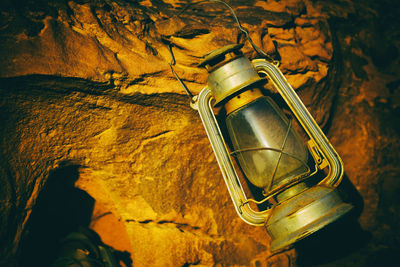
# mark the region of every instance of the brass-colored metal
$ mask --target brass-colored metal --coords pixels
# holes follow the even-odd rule
[[[230,97],[241,91],[251,85],[254,85],[258,83],[264,83],[265,79],[261,78],[257,73],[249,60],[245,57],[241,56],[211,71],[208,78],[208,85],[212,92],[213,96],[215,99],[215,105],[217,106],[221,104],[225,101]]]
[[[242,53],[240,50],[243,46],[243,44],[232,44],[220,48],[213,51],[206,55],[202,61],[196,66],[200,67],[204,67],[210,72],[212,71],[214,66],[219,63],[222,62],[228,63],[226,62],[230,61],[225,59],[227,53],[231,55],[227,57],[229,58],[234,58],[234,55],[241,55],[242,57]]]
[[[242,203],[247,203],[247,197],[242,187],[239,177],[236,172],[232,159],[228,152],[227,146],[224,140],[216,118],[213,112],[213,99],[211,91],[207,86],[200,93],[197,99],[198,104],[197,105],[199,114],[214,152],[228,190],[238,215],[242,220],[251,225],[260,226],[264,225],[270,214],[271,209],[265,210],[260,212],[252,209],[249,204],[242,206]]]
[[[228,45],[214,51],[207,55],[204,59],[198,66],[201,67],[205,67],[210,74],[208,78],[208,87],[210,88],[215,99],[215,106],[219,106],[222,102],[227,100],[227,99],[250,85],[266,81],[258,75],[248,58],[244,57],[240,50],[243,45]]]
[[[251,61],[257,71],[267,75],[300,123],[307,134],[314,142],[319,151],[328,163],[329,171],[327,175],[319,184],[331,187],[337,187],[340,183],[343,177],[343,162],[327,138],[299,98],[279,69],[274,65],[263,59],[258,59]]]
[[[322,156],[314,140],[310,139],[307,143],[309,150],[313,157],[316,163],[321,170],[329,166],[329,164],[327,160]]]
[[[226,102],[224,106],[227,114],[228,114],[249,103],[257,99],[258,98],[264,96],[259,88],[254,88],[252,89],[243,91],[243,92],[236,96]]]
[[[314,186],[301,193],[274,207],[273,211],[265,226],[272,239],[270,250],[275,251],[283,248],[312,234],[347,213],[353,208],[352,205],[343,201],[339,193],[337,188],[330,188],[323,186]]]
[[[309,187],[304,181],[299,183],[298,183],[289,187],[285,190],[279,192],[275,197],[276,201],[279,203],[281,203],[291,198],[308,189],[309,189]]]
[[[316,165],[313,173],[292,178],[287,182],[270,191],[265,199],[259,202],[247,198],[242,187],[216,118],[213,112],[214,98],[217,103],[226,103],[225,109],[229,113],[258,98],[251,93],[245,93],[246,97],[241,100],[231,98],[236,94],[247,90],[262,79],[250,72],[246,72],[249,68],[243,57],[238,57],[215,70],[209,76],[215,75],[209,81],[209,86],[203,89],[196,100],[199,113],[215,154],[229,192],[239,217],[249,224],[260,226],[264,224],[272,239],[271,251],[278,250],[291,244],[313,233],[342,216],[351,210],[354,206],[344,201],[336,188],[342,180],[343,174],[343,164],[341,159],[286,79],[276,65],[262,59],[253,60],[251,64],[257,72],[266,74],[268,79],[278,91],[312,141],[308,142],[308,147]],[[325,178],[317,185],[307,189],[302,182],[309,178],[319,171],[328,167],[328,172]],[[250,202],[262,203],[268,200],[272,203],[271,196],[276,196],[277,202],[269,208],[260,212],[253,210],[250,206]],[[224,69],[229,64],[236,65],[228,67]],[[253,148],[257,149],[270,149],[268,148]]]
[[[272,239],[270,250],[275,251],[283,248],[317,231],[350,211],[354,207],[342,199],[337,188],[343,178],[343,164],[339,156],[278,68],[279,62],[275,61],[253,43],[247,31],[241,25],[232,8],[223,1],[215,0],[214,2],[222,3],[231,10],[240,30],[258,53],[269,60],[261,59],[250,61],[244,57],[240,50],[243,45],[234,45],[226,46],[210,53],[199,65],[205,67],[209,73],[208,86],[202,90],[197,98],[188,93],[193,100],[191,106],[199,111],[200,116],[212,146],[226,184],[238,215],[246,222],[253,225],[264,225]],[[310,138],[308,148],[315,161],[315,171],[311,174],[299,174],[295,177],[289,177],[286,182],[268,192],[266,198],[259,202],[247,198],[240,183],[216,118],[213,112],[213,107],[219,107],[224,103],[227,114],[228,114],[261,97],[245,90],[262,83],[264,79],[260,77],[258,73],[266,74]],[[328,173],[318,185],[308,188],[303,181],[319,171],[328,167]],[[262,203],[270,199],[272,207],[261,212],[254,211],[250,206],[249,202]],[[171,60],[170,66],[173,72],[184,88],[188,91],[173,69]],[[280,149],[280,158],[284,153],[285,141]],[[269,148],[254,148],[258,149],[271,149]],[[243,151],[234,151],[235,154]],[[266,189],[270,189],[271,183]],[[271,200],[271,196],[277,196]],[[240,97],[235,97],[238,93]]]
[[[221,57],[221,61],[218,63],[214,65],[205,65],[206,70],[210,73],[222,66],[232,61],[237,58],[241,57],[242,55],[235,54],[234,52],[230,52],[224,55],[224,57]]]

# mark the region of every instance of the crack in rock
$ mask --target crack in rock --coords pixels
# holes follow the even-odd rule
[[[171,220],[167,220],[155,221],[150,219],[148,220],[143,220],[139,221],[134,219],[126,219],[125,222],[130,223],[134,223],[146,225],[151,225],[156,227],[165,226],[173,228],[177,228],[180,232],[184,233],[185,232],[190,232],[191,234],[198,235],[206,236],[213,239],[218,239],[218,236],[209,234],[206,232],[202,231],[201,227],[197,226],[193,226],[187,223],[181,223],[175,222]]]

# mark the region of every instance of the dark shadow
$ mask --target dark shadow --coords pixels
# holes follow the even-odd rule
[[[345,176],[342,182],[339,186],[340,193],[345,201],[353,204],[354,208],[352,211],[341,218],[306,238],[298,242],[294,246],[297,254],[296,263],[299,267],[313,266],[327,263],[346,257],[351,253],[359,250],[366,246],[372,236],[369,232],[363,230],[357,220],[363,209],[363,201],[361,196],[346,176]]]
[[[353,217],[358,218],[361,214],[363,210],[364,206],[364,202],[362,196],[354,186],[346,174],[344,172],[343,179],[338,187],[339,191],[341,194],[343,199],[347,202],[353,204],[354,208],[353,212],[352,213]]]
[[[64,162],[56,169],[51,172],[45,185],[40,193],[33,209],[22,240],[20,250],[20,266],[51,266],[55,259],[60,249],[60,241],[72,233],[76,233],[85,229],[85,233],[91,233],[92,241],[94,245],[103,244],[98,234],[88,228],[90,224],[94,206],[95,200],[85,191],[74,186],[79,177],[79,171],[80,165],[72,164],[68,162]],[[129,252],[113,251],[117,261],[121,261],[127,266],[132,266]]]
[[[373,253],[367,256],[367,261],[365,267],[387,266],[399,266],[399,262],[398,257],[400,254],[400,249],[397,247],[392,248],[386,247],[381,247],[380,249]]]
[[[79,166],[66,163],[51,172],[45,185],[39,195],[30,217],[25,237],[22,241],[21,250],[21,266],[49,266],[53,260],[57,250],[58,241],[69,233],[77,230],[79,226],[88,227],[90,223],[95,201],[87,192],[75,187],[75,183],[79,177]]]
[[[353,216],[346,216],[320,230],[312,235],[302,240],[295,244],[296,253],[297,253],[296,263],[298,267],[313,266],[328,263],[345,257],[354,252],[366,246],[371,237],[370,233],[363,230]]]

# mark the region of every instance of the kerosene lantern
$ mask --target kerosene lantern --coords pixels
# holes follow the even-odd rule
[[[241,51],[243,44],[225,46],[208,54],[199,65],[206,68],[209,73],[208,84],[193,100],[191,106],[198,111],[213,149],[227,187],[237,212],[241,219],[252,225],[265,226],[272,240],[270,250],[274,251],[284,248],[324,227],[350,211],[353,206],[343,200],[337,188],[343,177],[343,165],[341,159],[275,63],[262,59],[248,60]],[[273,86],[304,130],[307,140],[303,140],[292,125],[292,121],[266,92],[265,85],[267,83]],[[240,180],[238,172],[256,188],[262,191],[263,199],[257,200],[247,197]],[[264,209],[254,210],[254,204],[268,203]],[[321,178],[314,181],[317,176]],[[215,114],[219,110],[220,114]]]

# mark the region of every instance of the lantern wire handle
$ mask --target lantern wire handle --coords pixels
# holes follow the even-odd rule
[[[176,63],[176,62],[172,49],[171,45],[169,43],[168,48],[171,55],[171,60],[169,64],[171,70],[175,77],[179,82],[184,89],[188,96],[193,100],[194,95],[193,95],[184,83],[180,78],[176,72],[175,72],[173,67]]]
[[[274,65],[278,65],[279,63],[280,62],[274,59],[268,54],[255,44],[249,35],[249,33],[247,29],[242,26],[235,12],[231,6],[225,2],[220,0],[203,0],[205,1],[200,1],[192,3],[187,4],[177,15],[178,17],[184,12],[191,6],[204,3],[209,2],[219,3],[224,5],[231,11],[232,15],[236,22],[239,29],[245,36],[253,48],[258,54],[260,56],[265,58],[269,61],[273,63]],[[239,39],[238,42],[239,44]]]
[[[249,35],[248,30],[243,27],[240,22],[235,12],[231,6],[225,2],[220,0],[203,0],[205,1],[200,1],[188,4],[175,16],[179,17],[183,13],[191,6],[204,3],[209,2],[219,3],[224,5],[231,11],[232,15],[236,22],[239,29],[245,36],[255,51],[262,57],[263,57],[277,66],[279,65],[279,61],[274,59],[268,54],[255,44]],[[187,94],[191,99],[192,103],[195,101],[193,95],[185,84],[180,78],[173,68],[176,64],[176,61],[173,53],[171,44],[168,44],[168,48],[171,55],[171,60],[169,64],[171,70],[175,77],[184,89]],[[238,42],[239,44],[239,39]]]

